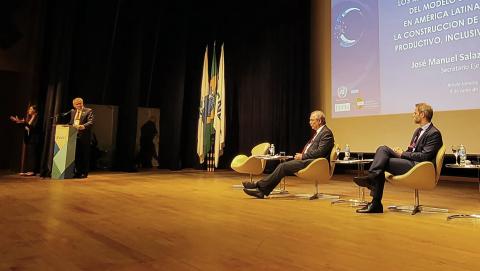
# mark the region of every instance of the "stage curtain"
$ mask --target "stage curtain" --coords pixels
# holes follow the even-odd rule
[[[218,53],[221,44],[225,43],[226,117],[226,145],[224,154],[220,159],[220,168],[227,168],[236,153],[248,153],[255,144],[266,141],[275,143],[277,150],[292,153],[301,150],[309,136],[309,49],[310,1],[293,1],[283,0],[255,1],[249,0],[226,4],[222,1],[202,1],[184,0],[167,2],[150,0],[139,1],[127,0],[79,0],[65,1],[46,1],[45,9],[37,10],[43,15],[40,46],[41,94],[45,109],[46,129],[52,129],[50,118],[71,108],[71,101],[75,96],[83,97],[86,103],[119,105],[119,121],[114,169],[135,172],[135,156],[136,110],[138,106],[161,108],[159,157],[160,167],[169,169],[200,168],[196,154],[196,135],[203,56],[206,44],[211,49],[215,40]],[[46,134],[46,143],[43,156],[44,164],[51,160],[51,131]]]

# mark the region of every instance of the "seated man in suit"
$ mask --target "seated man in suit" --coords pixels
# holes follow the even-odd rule
[[[418,163],[425,161],[431,161],[435,163],[436,154],[443,144],[442,140],[442,136],[440,132],[431,122],[433,115],[433,110],[431,106],[425,103],[420,103],[415,105],[415,110],[413,116],[414,122],[420,126],[415,132],[410,143],[410,145],[406,151],[397,148],[394,150],[386,146],[380,146],[377,150],[367,176],[359,177],[354,177],[354,182],[360,186],[367,187],[371,190],[372,200],[367,206],[356,210],[359,213],[383,213],[383,207],[381,202],[383,194],[385,179],[384,173],[387,171],[395,175],[404,174]]]
[[[283,163],[280,163],[272,173],[263,179],[255,183],[249,182],[244,182],[244,192],[248,195],[259,198],[264,198],[264,196],[268,196],[271,192],[285,176],[292,175],[296,172],[305,168],[316,158],[327,158],[328,160],[331,151],[334,146],[334,139],[332,131],[327,127],[324,113],[321,111],[315,111],[311,113],[309,122],[312,129],[316,131],[316,132],[305,146],[302,152],[295,155],[294,159]]]

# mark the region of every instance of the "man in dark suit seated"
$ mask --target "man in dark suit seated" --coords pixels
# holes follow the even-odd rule
[[[385,179],[384,173],[387,171],[395,175],[400,175],[407,172],[419,162],[428,161],[435,163],[436,154],[443,144],[442,140],[442,136],[440,132],[431,122],[433,115],[433,110],[431,106],[425,103],[420,103],[415,105],[415,110],[413,116],[414,122],[420,126],[415,132],[408,148],[405,152],[399,148],[392,149],[386,146],[380,146],[377,150],[367,176],[358,177],[354,177],[354,182],[360,186],[366,187],[371,190],[372,201],[364,207],[355,211],[359,213],[383,213],[383,207],[381,202],[383,194]]]
[[[263,179],[255,183],[251,182],[243,182],[244,192],[248,195],[259,198],[264,198],[264,196],[268,196],[283,178],[288,175],[292,175],[296,172],[303,169],[309,165],[314,159],[323,157],[328,159],[331,151],[334,146],[334,137],[332,132],[326,125],[325,114],[321,111],[315,111],[311,113],[309,122],[312,129],[316,131],[316,132],[305,146],[302,152],[295,155],[294,159],[283,163],[280,163],[272,173]]]

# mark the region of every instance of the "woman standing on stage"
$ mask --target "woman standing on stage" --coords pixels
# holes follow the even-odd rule
[[[40,148],[41,138],[41,130],[39,126],[38,114],[38,110],[36,105],[29,105],[27,112],[26,117],[21,119],[16,116],[10,116],[10,120],[24,127],[24,132],[22,154],[21,171],[20,175],[25,176],[35,176],[39,171],[38,157]]]

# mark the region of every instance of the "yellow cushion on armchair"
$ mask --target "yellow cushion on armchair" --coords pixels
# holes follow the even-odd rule
[[[265,160],[255,158],[256,155],[265,155],[270,145],[269,143],[262,143],[255,146],[251,151],[252,156],[247,156],[242,154],[238,155],[232,160],[231,164],[231,168],[237,172],[249,174],[253,175],[257,175],[261,174],[264,170],[266,164]]]

